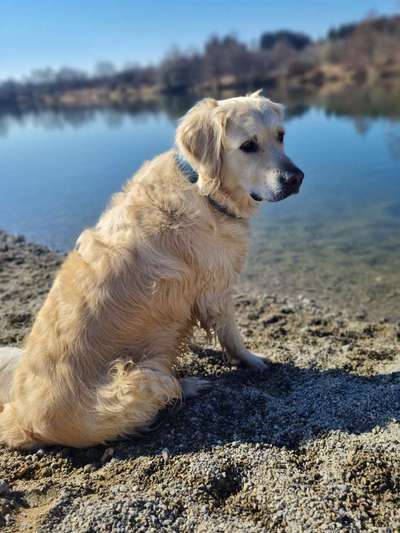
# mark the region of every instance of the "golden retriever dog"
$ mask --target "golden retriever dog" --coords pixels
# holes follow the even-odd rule
[[[215,333],[224,351],[231,357],[256,369],[263,369],[265,356],[252,353],[244,345],[235,322],[232,289],[245,261],[249,239],[249,220],[262,201],[279,201],[298,191],[304,175],[285,154],[282,107],[257,93],[247,96],[222,100],[204,99],[187,112],[177,128],[175,148],[146,163],[114,198],[94,228],[83,230],[75,248],[65,260],[21,350],[3,348],[0,357],[0,442],[12,447],[26,448],[58,444],[85,448],[147,428],[160,410],[174,400],[198,393],[207,383],[197,378],[176,379],[173,366],[179,354],[187,347],[193,327],[197,325]]]

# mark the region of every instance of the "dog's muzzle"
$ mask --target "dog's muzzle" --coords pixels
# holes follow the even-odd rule
[[[299,168],[292,164],[288,170],[281,172],[277,178],[277,183],[278,187],[269,194],[266,200],[272,202],[276,202],[285,199],[293,194],[297,194],[299,190],[304,178],[304,174]]]

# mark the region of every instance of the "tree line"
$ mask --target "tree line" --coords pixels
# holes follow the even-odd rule
[[[289,84],[296,80],[301,83],[323,84],[325,74],[322,67],[327,64],[338,66],[351,71],[356,82],[363,82],[373,69],[385,78],[398,75],[400,67],[400,16],[371,18],[356,24],[346,24],[329,30],[326,38],[316,41],[306,34],[285,30],[262,33],[256,45],[250,45],[238,39],[235,35],[211,36],[201,50],[183,51],[177,48],[170,50],[158,65],[129,64],[119,70],[109,61],[100,61],[92,73],[69,67],[36,69],[22,81],[6,80],[0,84],[0,104],[25,101],[40,101],[45,96],[52,96],[70,91],[100,89],[110,91],[155,87],[159,93],[176,94],[193,91],[217,91],[224,88],[262,86],[283,83]]]

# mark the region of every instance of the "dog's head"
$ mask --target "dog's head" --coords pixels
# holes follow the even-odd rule
[[[222,100],[205,99],[196,104],[183,118],[177,130],[176,140],[178,148],[200,175],[200,186],[205,183],[214,190],[221,188],[227,193],[235,191],[236,198],[239,191],[249,196],[256,202],[264,200],[273,202],[278,201],[298,192],[305,174],[285,155],[284,146],[283,107],[275,103],[256,92],[250,96],[233,98]]]

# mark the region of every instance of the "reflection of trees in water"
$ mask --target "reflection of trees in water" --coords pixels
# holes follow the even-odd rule
[[[187,93],[166,96],[162,96],[159,100],[111,107],[69,107],[26,109],[11,108],[0,112],[0,136],[6,136],[13,125],[23,126],[27,121],[31,121],[36,126],[52,130],[60,130],[66,127],[79,128],[101,116],[110,128],[119,128],[127,117],[135,120],[138,116],[142,121],[152,117],[156,113],[164,113],[170,120],[174,122],[186,112],[200,97],[196,95]],[[380,117],[400,119],[400,88],[389,89],[382,87],[371,89],[357,87],[333,94],[308,93],[303,91],[289,92],[282,89],[269,89],[264,92],[271,99],[285,103],[287,119],[304,116],[312,106],[324,110],[327,116],[353,117],[356,130],[360,135],[364,135],[372,124],[372,120]],[[231,97],[235,95],[234,91],[210,94],[214,98],[222,98]],[[388,140],[390,144],[390,150],[397,154],[397,148],[392,148],[396,141]]]
[[[385,139],[388,148],[391,155],[394,159],[400,160],[400,131],[397,131],[393,128],[386,132]]]
[[[372,123],[371,119],[370,119],[363,117],[357,117],[353,119],[353,121],[354,125],[357,132],[362,136],[363,136],[367,133],[370,128]]]
[[[328,115],[351,117],[356,120],[356,130],[363,135],[368,129],[371,123],[368,119],[381,118],[400,119],[400,87],[389,89],[385,87],[367,88],[354,87],[335,94],[325,95],[314,92],[297,91],[280,89],[267,89],[263,92],[268,98],[285,104],[287,119],[300,117],[308,112],[311,107],[317,107],[323,110]],[[190,95],[187,94],[161,98],[160,109],[164,110],[171,119],[175,120],[181,116],[199,99],[199,95]],[[234,96],[240,94],[231,91],[228,93],[219,93],[208,95],[217,98],[222,98]]]
[[[50,130],[63,130],[66,126],[70,126],[78,128],[93,119],[96,111],[90,110],[73,110],[72,112],[62,111],[52,111],[39,112],[32,115],[32,121],[35,126]]]
[[[150,110],[139,107],[131,108],[64,108],[41,110],[32,110],[22,113],[17,113],[10,111],[0,115],[0,136],[7,136],[12,126],[17,126],[21,127],[30,122],[36,127],[38,127],[49,130],[62,130],[67,127],[78,129],[93,121],[100,116],[104,119],[109,127],[117,128],[121,126],[127,115],[133,117],[142,116],[142,118],[153,116],[156,111],[153,105]]]
[[[303,93],[294,98],[290,93],[286,95],[286,99],[289,103],[288,108],[288,117],[300,116],[302,114],[297,112],[297,107],[304,106],[304,113],[310,108],[318,108],[323,110],[327,116],[344,117],[348,117],[353,119],[354,127],[359,135],[364,136],[369,130],[373,124],[374,120],[381,118],[393,120],[395,122],[399,121],[400,117],[400,87],[390,87],[378,86],[373,88],[359,87],[348,88],[339,92],[332,94],[310,93],[312,94]],[[390,149],[392,153],[397,153],[398,148],[393,148],[395,142],[392,138]],[[300,104],[295,105],[296,97]]]
[[[184,96],[178,95],[164,96],[161,100],[161,107],[167,115],[169,119],[175,121],[185,114],[186,111],[199,99],[199,95],[188,94],[182,95]]]
[[[67,127],[79,128],[101,116],[110,128],[119,128],[127,117],[134,119],[139,117],[143,121],[151,118],[157,113],[164,112],[170,119],[174,121],[185,113],[188,108],[196,101],[198,97],[163,97],[158,101],[145,103],[141,102],[133,105],[123,106],[91,108],[85,107],[79,108],[63,107],[48,109],[32,109],[24,111],[10,109],[0,113],[0,136],[6,136],[13,125],[22,126],[28,122],[32,122],[35,126],[50,130],[61,130]]]
[[[123,114],[117,110],[113,109],[105,109],[103,113],[102,114],[107,125],[110,129],[119,129],[122,125],[125,119],[125,114]]]
[[[291,103],[289,102],[285,107],[285,111],[286,111],[285,115],[287,119],[295,118],[299,118],[306,114],[309,110],[310,106],[305,104],[299,103]]]
[[[109,127],[116,128],[121,126],[126,117],[133,119],[139,117],[142,121],[152,117],[156,113],[164,112],[171,121],[176,122],[201,96],[193,94],[177,94],[173,95],[163,96],[158,100],[149,102],[138,102],[133,104],[110,107],[67,107],[28,109],[24,110],[16,109],[7,109],[0,112],[0,136],[6,136],[12,125],[23,126],[26,121],[32,121],[35,126],[51,130],[61,130],[66,127],[79,128],[92,121],[98,116],[102,116]],[[286,115],[288,119],[305,114],[309,110],[309,105],[305,103],[302,95],[288,98],[286,94],[274,94],[268,93],[269,98],[288,103],[286,107]],[[232,91],[228,92],[208,95],[217,98],[231,97],[236,94]]]
[[[8,135],[9,131],[13,124],[19,124],[17,125],[22,126],[27,122],[28,118],[28,113],[22,111],[17,109],[13,109],[8,112],[4,113],[0,113],[0,136],[4,137]]]
[[[165,97],[161,100],[161,108],[165,111],[169,118],[175,121],[183,115],[195,102],[199,100],[199,95],[187,94],[183,97],[178,95]],[[265,92],[266,96],[274,100],[287,103],[286,108],[286,117],[290,119],[291,118],[304,115],[309,110],[309,106],[301,96],[297,96],[292,95],[289,99],[286,94],[278,93],[273,94],[270,92]],[[208,95],[217,99],[228,98],[242,94],[231,91],[228,92],[221,92]]]
[[[30,122],[36,127],[40,127],[49,130],[62,130],[67,126],[71,126],[77,128],[91,121],[94,117],[97,111],[92,109],[48,109],[46,110],[30,110],[26,112],[21,112],[9,111],[0,115],[0,135],[6,136],[12,126],[22,127]]]
[[[0,115],[0,137],[5,137],[8,135],[9,129],[9,125],[8,118],[4,116],[2,118]]]
[[[381,85],[373,88],[357,87],[350,88],[334,94],[322,95],[316,95],[313,99],[314,104],[326,110],[327,114],[332,114],[336,116],[350,116],[354,118],[392,118],[396,119],[400,118],[400,87],[391,88]]]

